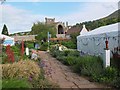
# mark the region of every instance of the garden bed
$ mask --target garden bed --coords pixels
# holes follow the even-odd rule
[[[56,86],[49,81],[44,77],[44,71],[41,67],[39,63],[41,62],[39,61],[37,62],[29,60],[23,61],[24,60],[11,64],[2,64],[3,71],[2,74],[2,88],[54,88],[58,86],[56,84]]]
[[[0,57],[2,58],[2,64],[0,64],[0,65],[2,68],[2,87],[3,89],[8,88],[17,88],[15,89],[24,88],[54,88],[58,86],[56,85],[55,85],[46,79],[44,75],[44,71],[41,67],[40,65],[41,61],[40,59],[36,60],[33,60],[29,59],[29,56],[27,56],[26,57],[25,52],[23,56],[21,56],[21,52],[20,45],[18,45],[10,47],[11,51],[13,51],[15,57],[14,58],[14,62],[9,62],[9,58],[7,56],[6,51],[6,47],[3,47],[2,50],[3,51]],[[30,48],[34,49],[33,44],[34,43],[29,42],[25,44],[29,47],[30,50]]]
[[[100,57],[87,55],[83,56],[80,56],[80,53],[78,51],[68,50],[70,49],[66,50],[60,51],[54,47],[51,47],[51,48],[50,52],[52,56],[56,58],[56,59],[60,61],[64,64],[69,66],[72,67],[72,70],[77,73],[81,75],[86,76],[90,78],[90,81],[97,82],[107,85],[117,88],[120,88],[120,72],[112,63],[111,67],[104,68],[103,65],[103,63]]]

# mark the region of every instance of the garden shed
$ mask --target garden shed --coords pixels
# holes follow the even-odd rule
[[[106,25],[108,26],[103,26],[88,32],[84,33],[82,33],[78,36],[77,37],[77,50],[85,54],[94,55],[99,56],[97,55],[102,56],[103,56],[105,47],[106,47],[106,46],[105,42],[107,37],[108,40],[108,45],[111,52],[110,56],[112,57],[112,52],[115,52],[115,48],[120,48],[119,44],[118,43],[120,42],[119,38],[120,40],[120,34],[119,30],[120,31],[118,27],[120,24],[120,23],[114,23],[116,24]],[[119,52],[120,54],[120,51]]]
[[[0,34],[0,39],[6,38],[5,39],[3,45],[6,46],[8,45],[13,46],[14,44],[14,38],[10,37],[6,35]]]

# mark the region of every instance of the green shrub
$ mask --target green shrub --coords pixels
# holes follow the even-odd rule
[[[105,83],[110,83],[108,84],[112,83],[113,80],[115,80],[118,74],[118,72],[116,68],[111,67],[107,67],[107,69],[106,67],[102,73],[101,72],[101,77],[99,78],[100,80],[98,81]]]
[[[120,76],[116,78],[111,82],[111,86],[112,86],[116,88],[120,88]]]
[[[36,88],[58,88],[58,85],[55,84],[51,82],[46,79],[37,79],[39,80],[34,80],[32,83],[33,87]]]
[[[56,50],[55,50],[50,54],[54,57],[60,56],[59,53],[60,55],[60,51]]]
[[[32,42],[28,42],[27,40],[26,44],[26,48],[27,46],[30,50],[30,48],[34,48],[34,43]]]
[[[69,56],[65,57],[63,61],[66,65],[70,65],[71,66],[76,64],[77,62],[77,58],[74,56]]]
[[[60,56],[65,56],[65,55],[64,51],[58,51],[57,55]]]
[[[17,54],[21,54],[19,53],[21,49],[17,46],[11,46],[11,50],[14,52],[17,52]]]
[[[57,56],[56,59],[60,61],[64,61],[66,57],[64,56]]]
[[[81,72],[83,75],[87,75],[90,76],[95,73],[97,73],[98,74],[99,72],[100,74],[103,68],[102,67],[102,61],[99,57],[91,56],[86,56],[82,59],[85,60],[83,62],[83,66]]]
[[[105,68],[103,75],[106,77],[111,78],[116,77],[118,73],[116,69],[117,68],[112,67],[109,67]]]
[[[40,50],[45,51],[48,49],[48,43],[46,42],[45,44],[45,42],[40,46]]]
[[[15,79],[3,79],[2,82],[2,88],[32,88],[32,86],[27,80],[21,79],[23,80]]]
[[[99,82],[112,86],[118,88],[120,88],[120,75],[117,73],[119,73],[117,69],[113,67],[108,67],[104,69],[102,73],[101,71],[101,74],[94,74],[92,77],[93,80]]]
[[[61,44],[68,48],[72,49],[76,49],[76,44],[71,41],[67,41],[66,43],[66,41],[62,41]]]
[[[17,46],[12,46],[11,48],[14,53],[14,55],[15,61],[19,61],[21,57],[21,52],[20,45],[15,45]]]
[[[69,51],[68,56],[72,56],[79,57],[80,55],[80,53],[78,51],[74,50],[75,51]]]
[[[2,64],[4,64],[8,61],[7,58],[7,54],[4,52],[3,51],[1,55],[2,59],[1,57],[2,61]]]
[[[70,50],[65,50],[64,52],[64,56],[68,56],[70,52]]]
[[[111,63],[110,62],[111,66],[117,68],[120,72],[120,60],[117,58],[112,58],[110,59]]]
[[[93,76],[91,75],[97,73],[97,74],[101,73],[103,69],[102,66],[102,61],[99,57],[91,56],[82,56],[84,57],[79,57],[79,59],[76,65],[73,66],[73,68],[75,72],[80,72],[78,73],[86,76]]]

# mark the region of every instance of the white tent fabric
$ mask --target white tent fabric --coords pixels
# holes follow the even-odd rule
[[[77,50],[80,51],[81,51],[88,54],[93,55],[98,55],[102,56],[103,55],[105,46],[106,46],[105,43],[106,38],[108,38],[109,46],[109,48],[111,51],[115,49],[114,48],[118,47],[118,31],[120,31],[118,27],[119,24],[120,26],[120,23],[115,23],[115,24],[104,26],[101,27],[93,30],[89,32],[82,34],[78,36],[77,37]],[[111,55],[112,57],[112,54]]]
[[[115,24],[104,26],[101,27],[93,30],[87,33],[84,33],[79,36],[83,36],[94,35],[99,34],[105,34],[106,33],[118,31],[118,24],[120,25],[120,23],[116,23]]]
[[[5,40],[3,44],[5,46],[9,45],[12,46],[14,45],[14,38],[12,38],[8,36],[1,34],[0,35],[0,39],[5,38]]]

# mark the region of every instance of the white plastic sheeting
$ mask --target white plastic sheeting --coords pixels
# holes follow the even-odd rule
[[[118,27],[119,24],[120,26],[120,23],[116,23],[116,24],[109,25],[98,28],[91,31],[87,33],[77,36],[77,50],[80,51],[81,51],[87,54],[94,55],[98,55],[102,56],[104,52],[104,49],[106,45],[105,44],[106,37],[108,38],[109,46],[110,51],[111,51],[116,47],[118,47],[118,31],[120,31]],[[112,57],[112,54],[111,55]]]
[[[9,45],[12,46],[14,45],[14,38],[12,38],[8,36],[1,34],[0,35],[0,39],[5,38],[5,40],[3,44],[5,46]]]

